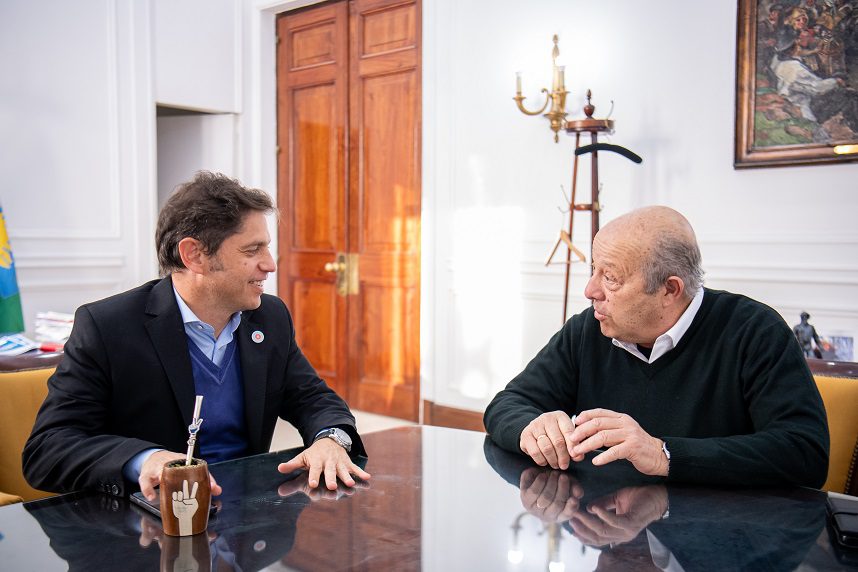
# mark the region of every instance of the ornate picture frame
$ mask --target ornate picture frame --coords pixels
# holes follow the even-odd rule
[[[858,160],[858,147],[852,147],[853,153],[841,154],[834,150],[839,146],[858,145],[858,72],[858,0],[738,0],[735,150],[734,167],[739,168],[845,162]]]

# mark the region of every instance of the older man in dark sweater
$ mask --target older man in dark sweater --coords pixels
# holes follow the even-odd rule
[[[769,307],[743,296],[702,288],[701,256],[692,227],[680,213],[665,207],[647,207],[621,217],[602,228],[593,244],[593,274],[584,291],[594,306],[571,318],[514,380],[494,398],[485,413],[484,423],[494,441],[505,449],[526,454],[538,464],[563,469],[598,450],[592,461],[596,466],[627,458],[639,472],[678,481],[748,485],[788,484],[821,487],[827,476],[829,438],[823,404],[797,341],[783,319]]]

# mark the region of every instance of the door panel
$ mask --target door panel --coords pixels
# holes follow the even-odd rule
[[[297,337],[302,350],[322,377],[340,394],[347,389],[344,384],[340,387],[340,378],[336,374],[340,367],[340,356],[337,352],[337,342],[336,338],[338,309],[336,292],[334,286],[328,282],[294,280],[290,308],[295,324],[302,324]],[[304,332],[313,332],[313,335],[304,335]]]
[[[331,126],[337,125],[337,108],[336,85],[332,83],[299,88],[293,91],[293,114],[292,123],[295,127],[293,148],[294,165],[293,202],[289,206],[293,223],[293,246],[302,250],[321,250],[333,253],[343,241],[339,221],[343,219],[342,182],[338,177],[338,168],[317,168],[321,165],[336,166],[339,160],[337,138]]]
[[[354,408],[417,421],[419,406],[420,137],[420,4],[414,0],[354,0],[293,12],[278,18],[278,76],[279,202],[281,206],[279,290],[293,310],[299,340],[306,355],[323,376]],[[343,298],[335,293],[335,275],[324,270],[325,263],[334,261],[337,253],[357,254],[359,270],[358,290]]]
[[[417,119],[413,113],[416,77],[413,71],[368,77],[361,83],[363,108],[361,114],[364,128],[360,136],[360,155],[362,159],[360,189],[362,193],[360,204],[361,208],[360,240],[361,252],[419,253],[419,232],[420,198],[413,190],[419,187],[415,177],[419,174],[413,165],[418,143],[413,137],[417,130]],[[401,105],[390,105],[399,101]]]
[[[403,3],[398,5],[386,6],[391,2],[363,2],[362,7],[360,56],[375,55],[400,49],[415,48],[417,39],[417,10],[415,2]]]
[[[419,398],[420,121],[419,16],[418,3],[386,0],[356,0],[351,3],[351,18],[350,137],[350,245],[360,258],[360,288],[357,301],[349,305],[350,353],[360,358],[350,368],[350,384],[352,400],[356,408],[418,420]]]
[[[337,32],[336,10],[333,14],[328,11],[319,18],[314,18],[303,28],[293,25],[289,48],[290,56],[288,60],[292,72],[309,67],[327,64],[335,64],[338,58],[335,36]]]
[[[324,271],[325,263],[334,261],[338,252],[347,250],[346,134],[348,81],[348,11],[344,3],[291,14],[278,19],[278,166],[280,218],[278,229],[279,271],[278,290],[293,312],[297,339],[304,353],[320,374],[340,395],[347,398],[348,365],[346,339],[347,303],[335,293],[335,274]]]

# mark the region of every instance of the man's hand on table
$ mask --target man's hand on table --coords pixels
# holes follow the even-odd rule
[[[621,459],[628,459],[638,471],[647,475],[668,476],[669,462],[663,451],[663,441],[646,433],[631,416],[604,409],[593,409],[579,413],[575,419],[576,426],[568,441],[574,444],[570,449],[570,454],[575,461],[583,459],[584,455],[598,449],[607,449],[592,459],[593,465],[600,466]]]
[[[520,438],[520,449],[534,460],[538,465],[543,466],[547,465],[554,469],[567,469],[571,460],[579,461],[583,459],[583,454],[573,459],[571,454],[572,448],[577,442],[572,441],[575,425],[567,414],[562,411],[553,411],[541,415],[529,423],[522,432]]]
[[[527,425],[520,435],[520,449],[539,465],[564,470],[569,467],[570,461],[581,462],[587,453],[600,450],[600,454],[593,458],[593,464],[599,466],[621,459],[627,459],[642,473],[649,475],[668,476],[669,462],[663,451],[663,442],[645,432],[635,420],[627,415],[604,409],[593,409],[582,412],[571,419],[564,411],[555,411],[542,414]]]
[[[308,485],[312,490],[320,485],[320,476],[324,473],[325,485],[328,490],[333,491],[337,490],[337,477],[348,487],[354,487],[356,482],[352,475],[362,480],[369,480],[371,475],[352,462],[344,448],[331,439],[323,438],[318,440],[293,459],[289,461],[278,465],[278,471],[287,474],[297,470],[304,469],[308,471]]]
[[[161,473],[164,465],[174,460],[185,459],[186,455],[184,454],[163,450],[155,452],[147,458],[142,467],[138,481],[142,493],[148,500],[153,501],[155,497],[154,487],[160,484]],[[222,494],[222,489],[216,482],[213,476],[209,472],[211,488],[211,495],[216,496]]]

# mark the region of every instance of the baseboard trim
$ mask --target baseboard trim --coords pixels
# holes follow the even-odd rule
[[[473,411],[455,408],[436,404],[427,400],[423,400],[423,424],[437,426],[469,430],[485,432],[483,421],[483,413],[478,411]]]

